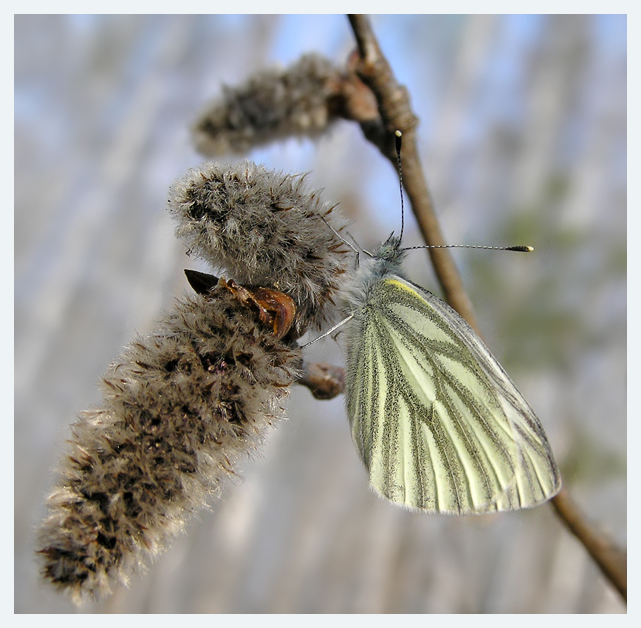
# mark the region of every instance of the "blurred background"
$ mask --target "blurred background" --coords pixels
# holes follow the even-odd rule
[[[454,252],[487,342],[542,420],[569,490],[590,518],[625,546],[626,542],[626,16],[538,16],[372,16],[374,31],[400,82],[408,86],[415,111],[424,166],[448,242],[493,245],[531,244],[537,251],[530,255],[476,251]],[[203,159],[191,147],[188,128],[203,104],[265,65],[288,65],[312,50],[342,64],[355,44],[345,15],[38,16],[15,17],[15,612],[64,613],[76,610],[64,597],[38,582],[33,532],[44,514],[43,500],[53,482],[53,471],[76,413],[100,402],[96,382],[128,341],[154,329],[155,321],[189,290],[182,269],[207,269],[188,256],[165,209],[169,184]],[[84,607],[81,612],[134,613],[379,613],[625,613],[625,605],[548,505],[524,512],[461,518],[409,513],[377,498],[368,488],[366,476],[351,441],[342,398],[317,402],[305,388],[294,387],[288,405],[289,420],[272,431],[259,459],[245,461],[243,479],[189,525],[186,533],[142,576],[104,602]],[[340,207],[352,224],[349,230],[364,248],[373,246],[401,224],[396,172],[362,136],[358,126],[344,122],[318,142],[292,140],[252,152],[248,158],[288,172],[311,171],[310,182]],[[409,278],[428,288],[437,288],[425,253],[417,250],[408,261]],[[340,347],[331,338],[309,347],[308,359],[342,364]],[[421,244],[412,219],[408,216],[406,245]]]

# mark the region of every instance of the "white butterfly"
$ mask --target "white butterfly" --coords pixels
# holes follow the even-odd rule
[[[401,247],[404,220],[401,221],[401,237],[391,235],[375,254],[366,253],[369,259],[360,267],[344,291],[343,299],[347,317],[308,345],[348,323],[345,343],[347,352],[346,403],[353,440],[368,471],[371,485],[384,497],[406,507],[432,513],[475,514],[530,508],[551,499],[561,488],[561,480],[548,440],[536,415],[496,359],[465,320],[437,296],[404,278],[401,267],[407,249]],[[403,207],[402,178],[400,163],[401,133],[396,130],[396,148],[401,179],[401,211]],[[470,247],[531,251],[531,246],[509,247]],[[323,219],[331,230],[360,257],[359,252]]]
[[[463,318],[433,294],[402,277],[400,264],[405,254],[397,237],[391,236],[357,273],[348,297],[351,318],[347,331],[347,409],[354,442],[369,473],[371,485],[385,498],[408,507],[429,512],[464,514],[529,508],[552,498],[561,488],[561,479],[540,421],[495,358]]]
[[[436,513],[473,514],[533,507],[555,496],[562,483],[547,438],[537,417],[496,359],[461,316],[433,294],[405,279],[401,273],[402,251],[399,237],[391,236],[358,271],[346,299],[350,316],[346,336],[347,361],[346,402],[352,437],[369,474],[372,486],[387,499],[412,509]]]

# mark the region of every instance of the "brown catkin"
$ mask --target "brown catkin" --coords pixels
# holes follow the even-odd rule
[[[326,131],[337,116],[334,104],[341,81],[341,72],[331,62],[316,54],[308,54],[286,69],[270,69],[262,70],[237,87],[224,87],[222,96],[207,105],[202,111],[192,127],[193,139],[197,150],[203,155],[213,157],[228,153],[243,153],[254,147],[289,137],[314,137]]]
[[[274,288],[290,296],[296,305],[295,329],[299,337],[308,328],[319,329],[332,312],[334,301],[348,263],[344,241],[334,232],[342,229],[343,223],[337,211],[322,199],[320,193],[309,189],[302,176],[271,171],[248,161],[230,165],[206,163],[176,181],[170,191],[169,209],[178,224],[176,234],[185,241],[190,250],[213,266],[222,267],[242,285]]]
[[[43,578],[67,593],[76,603],[105,596],[116,582],[126,583],[131,573],[144,567],[183,527],[191,512],[204,506],[209,495],[218,493],[224,480],[234,474],[238,459],[254,452],[270,426],[283,416],[280,403],[296,376],[301,352],[282,343],[228,290],[219,285],[206,297],[198,295],[178,302],[174,312],[166,317],[155,333],[136,339],[110,368],[102,382],[103,402],[101,408],[83,413],[73,427],[68,452],[61,464],[59,477],[48,499],[49,512],[38,533]]]

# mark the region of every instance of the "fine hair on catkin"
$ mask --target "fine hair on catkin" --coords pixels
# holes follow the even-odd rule
[[[58,479],[48,499],[49,512],[38,533],[42,577],[67,593],[76,603],[105,596],[117,582],[126,584],[131,574],[147,565],[183,527],[192,512],[205,506],[209,495],[218,494],[224,481],[234,474],[238,459],[256,451],[270,426],[284,416],[280,404],[300,365],[300,350],[285,345],[256,320],[255,314],[220,284],[207,297],[196,295],[178,302],[174,311],[163,320],[155,333],[137,339],[126,349],[102,380],[103,405],[82,414],[73,426],[67,454],[60,463]]]
[[[192,126],[193,141],[197,151],[208,158],[230,153],[242,154],[251,149],[274,141],[291,137],[315,137],[325,132],[337,118],[335,102],[337,89],[341,80],[341,72],[328,60],[316,54],[306,54],[288,68],[282,69],[264,69],[251,76],[239,86],[223,87],[222,95],[205,106]]]
[[[337,211],[322,199],[320,193],[309,189],[302,175],[293,175],[269,170],[248,161],[224,166],[213,162],[203,164],[175,182],[170,191],[169,209],[178,224],[176,233],[196,255],[215,267],[224,267],[241,285],[269,287],[285,293],[293,299],[296,306],[295,330],[298,338],[308,329],[319,329],[330,316],[348,261],[344,243],[337,234],[345,225]]]

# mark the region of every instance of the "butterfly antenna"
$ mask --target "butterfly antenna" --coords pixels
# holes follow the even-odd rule
[[[516,246],[502,247],[475,245],[423,245],[400,249],[404,251],[429,248],[433,249],[440,248],[466,248],[473,249],[496,250],[523,252],[533,252],[534,248],[530,246]],[[395,130],[395,146],[397,158],[397,163],[400,186],[401,212],[401,224],[400,241],[402,241],[404,230],[404,205],[403,182],[401,152],[402,142],[402,132],[399,130]]]
[[[533,246],[523,245],[505,247],[474,245],[423,245],[421,246],[414,246],[401,249],[401,250],[406,251],[416,249],[423,249],[428,248],[432,249],[439,248],[466,248],[471,249],[496,250],[522,252],[533,252],[534,250]]]
[[[397,160],[397,164],[400,186],[401,212],[401,222],[400,241],[402,241],[404,230],[404,206],[403,183],[401,155],[402,139],[402,132],[399,130],[395,130],[395,145]]]

